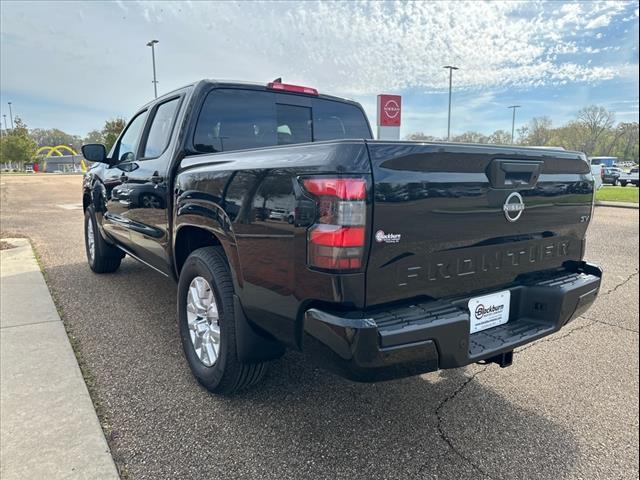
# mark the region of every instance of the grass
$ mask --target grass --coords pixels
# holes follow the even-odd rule
[[[596,200],[599,201],[624,202],[635,203],[639,203],[639,188],[632,185],[627,185],[626,187],[616,186],[604,186],[596,193]]]

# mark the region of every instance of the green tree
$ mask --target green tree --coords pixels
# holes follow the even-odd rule
[[[25,163],[31,162],[35,155],[37,148],[37,143],[30,137],[28,128],[19,117],[15,117],[14,121],[15,125],[14,128],[4,134],[0,140],[0,163],[4,163],[15,162],[22,166]]]
[[[563,126],[555,129],[551,132],[551,137],[550,144],[562,147],[568,150],[585,151],[586,141],[588,134],[583,124],[577,121],[571,121]]]
[[[624,161],[632,161],[638,164],[639,156],[639,146],[640,126],[638,122],[631,122],[627,123],[619,123],[616,129],[615,137],[607,153],[607,155],[615,156]]]
[[[125,127],[127,122],[122,118],[117,118],[115,119],[107,120],[101,132],[102,134],[103,141],[106,147],[107,151],[111,151],[110,150],[117,139],[119,135]]]
[[[98,130],[92,130],[87,134],[83,140],[83,144],[98,143],[104,143],[104,138],[102,132]]]
[[[66,145],[78,152],[82,144],[82,139],[78,136],[69,134],[56,128],[48,129],[43,129],[38,128],[30,130],[30,136],[35,140],[39,147],[48,146],[54,147],[60,145]]]

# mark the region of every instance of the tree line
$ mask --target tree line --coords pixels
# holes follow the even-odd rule
[[[103,143],[109,151],[126,124],[125,119],[119,118],[107,120],[102,129],[89,132],[85,137],[73,135],[56,128],[47,129],[35,128],[30,130],[20,117],[14,117],[14,128],[2,130],[0,140],[0,163],[7,163],[11,162],[18,165],[40,161],[36,154],[37,150],[41,147],[48,146],[53,147],[64,144],[80,154],[81,145],[89,143]]]
[[[518,129],[513,143],[524,146],[550,146],[563,147],[568,150],[582,151],[589,156],[616,156],[622,161],[630,161],[638,163],[639,157],[639,122],[624,122],[616,123],[615,114],[601,106],[592,105],[582,109],[577,113],[576,118],[561,126],[554,127],[550,118],[545,116],[533,118],[530,122]],[[476,131],[468,131],[452,137],[452,142],[508,145],[512,143],[511,132],[504,130],[497,130],[488,136]],[[407,140],[436,142],[447,140],[418,132],[407,136]]]
[[[639,122],[615,122],[615,114],[601,106],[588,106],[578,112],[575,119],[559,127],[554,127],[549,117],[536,117],[519,129],[513,143],[525,146],[555,146],[583,152],[589,156],[616,156],[622,161],[639,162]],[[3,130],[0,139],[0,163],[12,162],[20,165],[37,161],[36,152],[39,147],[48,146],[67,145],[78,153],[83,143],[104,143],[108,152],[127,123],[121,118],[107,120],[101,130],[92,130],[84,137],[69,134],[59,129],[29,129],[21,118],[15,116],[13,129]],[[488,136],[476,131],[468,131],[452,137],[452,142],[465,143],[494,144],[508,145],[512,143],[511,133],[505,130],[497,130]],[[420,132],[407,135],[407,140],[436,142],[446,140]]]

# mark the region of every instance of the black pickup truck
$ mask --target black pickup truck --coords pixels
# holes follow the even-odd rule
[[[377,381],[487,361],[509,366],[515,348],[557,331],[588,308],[599,293],[602,270],[584,261],[585,236],[593,211],[594,183],[586,157],[581,152],[501,146],[375,141],[360,104],[319,93],[315,89],[276,82],[265,85],[201,81],[165,95],[139,109],[108,154],[103,144],[84,145],[84,156],[95,163],[82,182],[88,266],[96,273],[114,272],[127,254],[177,282],[177,314],[184,352],[195,377],[212,392],[229,393],[259,381],[267,361],[281,356],[286,348],[298,349],[326,368],[354,380]]]

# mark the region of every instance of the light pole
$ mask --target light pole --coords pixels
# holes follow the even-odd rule
[[[147,46],[151,47],[152,51],[153,76],[154,92],[155,98],[157,98],[157,84],[158,82],[156,78],[156,74],[155,53],[155,44],[159,43],[159,41],[154,39],[155,40],[152,40],[146,44]]]
[[[450,141],[451,137],[450,135],[451,125],[451,114],[452,92],[452,74],[453,70],[458,70],[458,67],[447,65],[442,68],[449,69],[449,93],[448,116],[447,140]]]
[[[11,128],[13,131],[14,127],[13,118],[11,104],[12,106],[12,102],[8,102],[8,107],[9,105],[10,114]]]
[[[515,121],[516,109],[522,107],[519,105],[513,105],[508,107],[506,107],[512,109],[513,113],[512,117],[512,121],[511,140],[511,144],[515,144],[514,143]]]
[[[5,134],[7,131],[7,123],[6,114],[1,115],[3,116],[4,120]]]

